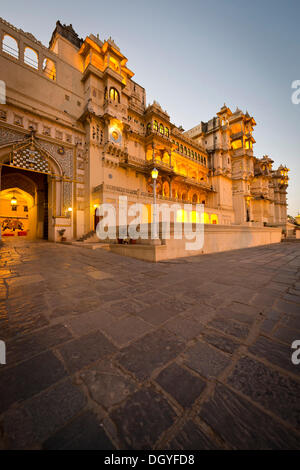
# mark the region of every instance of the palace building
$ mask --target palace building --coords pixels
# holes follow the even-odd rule
[[[167,203],[192,204],[203,203],[205,208],[204,224],[284,227],[286,221],[288,169],[283,165],[274,170],[270,156],[254,157],[253,147],[255,143],[253,131],[256,124],[254,118],[238,109],[232,111],[224,104],[212,119],[186,131],[174,124],[168,114],[157,102],[147,106],[145,89],[134,81],[134,73],[128,68],[127,59],[112,39],[103,40],[92,34],[84,39],[79,38],[72,26],[63,25],[58,21],[47,48],[31,34],[18,29],[1,18],[0,23],[0,78],[2,86],[0,113],[0,168],[1,174],[0,211],[2,236],[20,236],[58,240],[62,229],[67,240],[76,240],[93,231],[98,221],[95,209],[103,202],[117,203],[120,195],[128,196],[128,203],[142,202],[150,209],[153,199],[151,172],[154,167],[158,170],[157,197]],[[177,221],[184,219],[184,212],[178,210]],[[147,211],[144,222],[150,220]]]

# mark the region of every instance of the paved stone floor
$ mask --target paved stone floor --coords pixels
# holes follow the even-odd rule
[[[6,242],[1,249],[0,322],[0,339],[7,343],[7,365],[0,365],[0,449],[115,449],[257,449],[300,448],[300,366],[292,365],[292,341],[300,338],[300,243],[287,243],[152,264],[112,254],[102,249],[94,250],[44,242]]]

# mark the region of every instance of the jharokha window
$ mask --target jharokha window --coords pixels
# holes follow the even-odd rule
[[[165,131],[166,138],[167,137],[169,137],[169,130],[166,126]]]
[[[160,133],[160,134],[164,135],[164,127],[161,123],[159,127]]]
[[[43,67],[42,65],[43,72],[48,78],[55,81],[56,79],[56,70],[55,65],[53,61],[47,58],[45,58],[43,62]]]
[[[6,53],[17,59],[19,58],[19,49],[17,41],[11,36],[7,34],[6,33],[3,37],[2,44],[2,50]]]
[[[153,122],[153,127],[154,131],[158,131],[158,123],[155,119]]]
[[[151,125],[150,121],[147,125],[147,131],[150,132],[151,130]]]
[[[116,89],[112,87],[111,89],[110,87],[110,99],[119,103],[120,102],[120,98],[119,93]]]
[[[35,69],[38,69],[38,53],[33,49],[29,47],[25,47],[24,52],[24,63],[31,67]]]

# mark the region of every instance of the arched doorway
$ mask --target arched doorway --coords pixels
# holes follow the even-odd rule
[[[36,235],[35,231],[36,227],[35,221],[36,217],[34,199],[30,194],[16,187],[0,191],[0,209],[1,207],[0,218],[1,230],[3,238],[10,237],[21,237],[34,238]]]
[[[32,238],[55,240],[60,227],[72,227],[65,207],[68,200],[64,199],[64,188],[68,190],[69,199],[72,198],[72,181],[64,176],[61,166],[55,158],[45,150],[35,138],[33,133],[17,143],[8,143],[0,146],[0,221],[3,238],[8,237],[22,236]]]
[[[96,207],[94,211],[94,229],[96,232],[97,226],[100,220],[100,216],[98,214],[98,207]]]
[[[48,239],[48,228],[49,224],[48,217],[48,180],[47,175],[36,173],[32,173],[28,171],[7,166],[3,166],[1,173],[0,212],[0,217],[1,231],[3,239],[15,237],[25,237],[29,239]]]
[[[192,197],[192,200],[193,204],[197,204],[198,200],[198,196],[195,192]]]

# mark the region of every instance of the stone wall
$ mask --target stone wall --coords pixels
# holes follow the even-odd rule
[[[179,240],[174,238],[174,231],[169,240],[165,240],[162,245],[154,246],[150,244],[150,239],[148,245],[141,244],[129,245],[122,245],[114,244],[110,245],[111,251],[119,254],[149,261],[159,261],[183,257],[195,256],[195,255],[212,253],[252,247],[281,242],[281,228],[262,227],[258,227],[214,225],[204,225],[204,244],[202,248],[197,250],[186,250],[186,243],[190,243],[194,240],[183,238]]]

